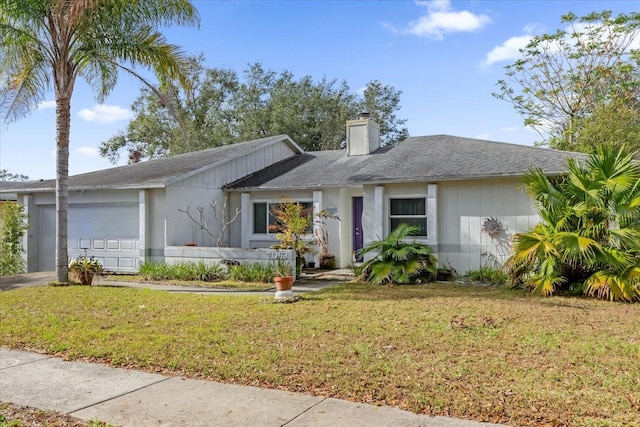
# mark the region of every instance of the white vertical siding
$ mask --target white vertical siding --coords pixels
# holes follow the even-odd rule
[[[515,233],[525,231],[537,223],[538,219],[533,202],[521,189],[521,182],[517,179],[487,179],[482,180],[446,182],[439,183],[438,201],[439,213],[439,259],[442,265],[449,265],[456,269],[459,274],[463,274],[472,269],[476,269],[483,265],[500,265],[510,253],[510,237]],[[495,218],[502,223],[502,232],[495,239],[482,232],[482,225],[487,218]]]
[[[194,175],[171,185],[173,186],[192,188],[220,188],[225,185],[265,168],[276,162],[283,160],[293,155],[293,151],[285,142],[267,146],[237,158],[232,159],[215,167]]]
[[[225,203],[225,193],[220,189],[226,185],[296,154],[285,141],[263,147],[255,151],[233,159],[172,184],[167,187],[164,217],[166,221],[166,245],[183,245],[194,240],[200,245],[209,246],[216,246],[219,228],[217,224],[221,218],[221,210]],[[200,206],[204,208],[205,218],[210,231],[216,235],[212,237],[205,231],[199,230],[197,225],[184,213],[179,210],[188,207],[192,216],[199,217],[196,207]],[[240,246],[240,216],[237,221],[226,229],[224,239],[228,245]],[[228,199],[224,215],[227,220],[232,218],[240,203],[239,197],[236,201]],[[216,202],[217,218],[214,214],[210,204]]]

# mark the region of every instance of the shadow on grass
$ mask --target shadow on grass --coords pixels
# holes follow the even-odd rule
[[[372,285],[353,282],[349,282],[330,287],[318,292],[317,297],[325,299],[330,298],[334,299],[357,300],[395,300],[441,298],[458,298],[505,299],[534,298],[527,291],[503,287],[480,285],[463,285],[456,283],[430,283],[415,285]]]
[[[569,295],[563,295],[547,297],[534,294],[527,290],[505,286],[493,286],[481,284],[461,284],[457,282],[439,282],[414,285],[374,285],[352,282],[347,282],[317,292],[315,296],[306,295],[304,299],[320,299],[376,301],[383,300],[393,301],[440,298],[512,301],[523,302],[534,305],[545,307],[553,306],[585,310],[596,307],[592,304],[616,304],[583,296]]]

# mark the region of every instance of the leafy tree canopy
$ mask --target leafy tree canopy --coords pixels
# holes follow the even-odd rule
[[[572,13],[562,16],[562,23],[566,24],[566,29],[533,37],[529,44],[521,50],[522,58],[506,67],[506,78],[498,82],[499,91],[493,95],[511,103],[524,118],[525,125],[533,128],[545,138],[544,144],[556,148],[575,150],[590,150],[592,141],[583,145],[579,143],[581,125],[585,124],[597,109],[612,103],[617,106],[623,105],[635,111],[640,107],[640,73],[639,67],[640,53],[635,47],[640,35],[640,13],[613,15],[609,10],[580,17]]]
[[[191,58],[188,78],[192,83],[187,91],[177,84],[171,84],[169,89],[162,98],[145,89],[132,106],[136,116],[129,124],[126,131],[114,136],[100,145],[101,155],[115,162],[119,159],[121,150],[125,149],[129,154],[129,162],[136,162],[144,158],[153,158],[198,150],[278,134],[287,134],[307,151],[314,151],[340,148],[345,140],[345,121],[366,110],[381,127],[382,145],[394,145],[408,137],[408,130],[403,126],[406,120],[397,118],[401,92],[378,81],[369,82],[362,95],[352,92],[346,83],[324,78],[316,82],[309,75],[298,79],[289,71],[278,73],[266,69],[259,63],[250,64],[241,74],[229,69],[204,67],[204,56]]]

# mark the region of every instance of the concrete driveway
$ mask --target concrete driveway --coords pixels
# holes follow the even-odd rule
[[[56,273],[53,270],[48,272],[42,272],[30,273],[7,276],[0,276],[0,291],[3,291],[28,287],[42,286],[57,279]]]

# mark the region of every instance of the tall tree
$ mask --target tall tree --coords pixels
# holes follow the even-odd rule
[[[115,162],[123,149],[128,151],[130,161],[181,153],[278,134],[287,134],[307,151],[338,149],[343,145],[346,137],[345,121],[354,118],[359,112],[367,111],[381,127],[381,138],[384,145],[396,144],[408,136],[408,130],[402,126],[406,121],[395,116],[400,107],[400,91],[376,81],[370,82],[362,95],[352,92],[346,82],[323,78],[315,82],[310,75],[297,79],[289,70],[278,73],[266,69],[259,63],[250,64],[240,75],[233,70],[204,67],[204,57],[192,58],[189,77],[194,83],[189,93],[174,84],[170,99],[182,123],[182,128],[187,129],[189,145],[181,135],[178,125],[154,93],[144,90],[132,107],[136,115],[124,133],[116,135],[100,145],[101,155]]]
[[[499,91],[494,96],[512,103],[517,112],[524,116],[524,123],[539,132],[547,145],[556,148],[577,149],[576,137],[578,121],[590,116],[598,106],[612,102],[625,103],[636,110],[640,105],[640,52],[633,46],[640,36],[640,13],[622,14],[615,17],[608,11],[578,17],[572,13],[562,16],[562,22],[567,25],[567,29],[533,37],[529,44],[521,50],[522,58],[506,67],[506,78],[498,82]]]
[[[16,119],[31,111],[53,87],[56,105],[56,268],[58,281],[68,281],[67,228],[69,137],[70,131],[70,104],[76,80],[81,76],[93,88],[100,102],[114,89],[120,69],[142,79],[133,67],[140,66],[152,68],[160,81],[176,79],[186,84],[182,70],[186,58],[178,47],[168,43],[157,27],[171,25],[199,25],[198,13],[189,0],[0,0],[0,69],[3,73],[0,82],[0,96],[2,112],[9,119]]]
[[[623,149],[633,152],[640,152],[640,111],[624,103],[616,102],[609,103],[598,106],[589,117],[579,119],[576,123],[577,132],[574,147],[564,146],[564,141],[556,148],[563,149],[572,149],[582,152],[593,153],[597,151],[598,147],[603,147],[613,151]]]
[[[361,102],[360,111],[369,112],[373,120],[380,125],[381,141],[382,145],[395,145],[401,142],[409,136],[408,130],[404,125],[407,120],[398,118],[395,113],[400,109],[400,96],[402,92],[397,90],[391,86],[383,84],[376,80],[369,83],[364,92],[364,96]]]

